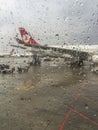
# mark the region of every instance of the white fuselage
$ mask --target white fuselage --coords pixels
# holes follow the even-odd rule
[[[48,47],[51,47],[63,49],[76,50],[90,53],[97,53],[98,55],[98,45],[61,45],[63,46],[59,45],[60,46],[56,45],[52,45]]]
[[[91,55],[92,62],[97,63],[98,63],[98,45],[66,45],[60,46],[54,45],[56,46],[51,46],[49,47],[56,48],[65,49],[72,50],[76,50],[82,52],[86,52]]]

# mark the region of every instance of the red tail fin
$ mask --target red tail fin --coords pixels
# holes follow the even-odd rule
[[[19,29],[22,39],[23,42],[28,45],[35,45],[33,46],[39,45],[31,36],[24,28],[20,27]]]

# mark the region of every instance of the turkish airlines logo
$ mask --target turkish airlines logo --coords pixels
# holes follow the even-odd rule
[[[24,36],[23,34],[22,40],[27,43],[30,41],[30,36],[26,34]]]

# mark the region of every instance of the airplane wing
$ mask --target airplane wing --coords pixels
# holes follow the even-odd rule
[[[27,49],[25,46],[13,45],[10,46],[14,47],[23,49]]]

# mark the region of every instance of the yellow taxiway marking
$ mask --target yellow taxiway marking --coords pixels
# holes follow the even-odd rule
[[[34,89],[35,87],[31,85],[32,86],[29,85],[25,85],[27,86],[21,86],[16,88],[16,90],[20,90],[27,91],[31,89]]]

